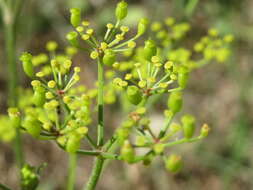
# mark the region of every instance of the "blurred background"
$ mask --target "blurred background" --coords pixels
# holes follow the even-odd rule
[[[253,189],[253,168],[252,164],[253,158],[253,132],[252,128],[253,120],[253,53],[253,0],[248,0],[128,0],[129,6],[129,14],[126,22],[130,25],[135,26],[136,20],[147,15],[151,20],[162,20],[168,16],[174,17],[179,21],[188,21],[192,27],[191,31],[186,38],[187,42],[196,41],[207,32],[208,28],[216,28],[222,33],[232,33],[235,37],[230,60],[225,64],[210,64],[194,72],[191,77],[189,85],[185,91],[185,99],[184,112],[191,113],[197,117],[199,123],[209,123],[212,129],[208,138],[201,142],[174,147],[173,151],[182,154],[185,163],[182,171],[175,175],[166,171],[161,160],[156,160],[149,168],[138,164],[129,166],[117,161],[110,163],[102,176],[97,189],[102,190],[112,190],[116,189],[127,190],[133,189],[144,190],[196,190],[200,189],[211,190],[248,190]],[[66,45],[65,35],[71,28],[68,20],[70,7],[80,7],[85,18],[96,24],[98,30],[103,31],[106,23],[113,20],[112,12],[117,1],[111,0],[24,0],[22,9],[19,16],[16,29],[16,42],[17,55],[26,50],[34,53],[45,52],[44,48],[47,41],[54,40],[60,44],[60,49]],[[49,165],[44,169],[39,190],[64,190],[67,174],[67,155],[56,147],[53,143],[35,140],[27,135],[23,135],[24,153],[29,164],[38,165],[46,161]],[[17,189],[17,178],[14,154],[11,144],[0,143],[0,182],[7,184],[14,189]],[[7,37],[3,30],[4,24],[1,18],[0,25],[0,112],[5,114],[7,106],[7,87],[8,79],[6,73],[7,68],[4,41]],[[82,53],[75,56],[75,62],[81,66],[84,70],[82,82],[89,86],[93,84],[96,74],[93,67],[89,65],[88,55]],[[92,158],[88,157],[80,157],[78,163],[76,189],[80,189],[90,173]],[[21,87],[29,87],[29,81],[18,66]],[[158,105],[152,116],[157,125],[163,120]],[[118,108],[114,108],[112,112],[116,112]],[[118,123],[112,119],[112,123]]]

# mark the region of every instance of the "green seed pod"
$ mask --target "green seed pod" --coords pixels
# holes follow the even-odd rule
[[[144,18],[143,18],[139,21],[138,26],[138,28],[137,35],[140,36],[145,33],[145,32],[147,29],[148,23],[149,23],[148,19]]]
[[[146,42],[145,40],[144,53],[143,51],[144,55],[144,58],[149,61],[150,61],[152,57],[156,55],[157,51],[157,48],[154,41],[152,40],[147,40]]]
[[[173,113],[174,114],[180,111],[182,107],[183,102],[182,97],[182,93],[180,92],[172,92],[169,97],[168,102],[168,106],[171,110]]]
[[[115,13],[117,20],[122,20],[127,16],[128,10],[128,5],[124,0],[118,3],[116,8]]]
[[[185,138],[190,138],[194,135],[195,127],[196,127],[195,124],[195,118],[191,115],[184,115],[181,120],[181,121],[183,125],[183,130]]]
[[[28,133],[32,135],[32,136],[36,138],[40,136],[40,133],[42,129],[41,126],[40,122],[35,118],[29,115],[24,119],[23,125],[25,129],[26,129]]]
[[[72,8],[71,10],[70,8],[71,18],[70,16],[70,21],[73,27],[75,27],[75,28],[80,25],[81,21],[81,10],[78,8]]]
[[[40,107],[44,105],[46,99],[45,94],[45,90],[41,91],[36,90],[34,93],[33,98],[33,102],[36,106]]]
[[[78,39],[78,33],[74,31],[70,32],[66,35],[67,40],[69,41],[71,45],[77,47],[79,45],[78,41],[77,37]]]
[[[76,135],[72,134],[74,135],[70,135],[69,139],[68,139],[66,147],[66,151],[70,153],[74,153],[78,150],[80,146],[81,140],[79,136],[80,135]]]
[[[174,173],[176,173],[181,169],[183,165],[182,161],[181,156],[175,155],[171,155],[165,162],[166,168],[170,171]]]
[[[104,54],[103,59],[103,63],[109,66],[112,66],[115,62],[116,58],[116,54],[112,51],[113,50],[107,49]]]
[[[23,69],[27,76],[29,76],[31,79],[34,75],[34,70],[32,62],[32,55],[29,53],[26,52],[22,54],[20,58],[20,62],[21,60],[23,64]]]
[[[121,155],[123,159],[124,160],[129,163],[132,163],[134,160],[135,155],[134,150],[129,141],[127,140],[125,140],[123,145],[121,149]]]
[[[153,154],[149,154],[149,155],[145,157],[143,161],[143,165],[147,166],[151,164],[154,159],[155,156]]]
[[[181,68],[180,68],[178,76],[178,83],[180,87],[184,89],[186,86],[188,82],[189,77],[189,73],[187,68],[183,67]]]
[[[142,98],[142,94],[139,88],[135,86],[131,85],[133,86],[128,86],[127,91],[127,97],[130,102],[135,105],[137,105],[141,102]]]

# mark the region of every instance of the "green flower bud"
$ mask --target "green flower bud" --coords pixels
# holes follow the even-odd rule
[[[184,115],[181,120],[181,121],[183,125],[183,130],[185,138],[190,138],[194,135],[195,127],[195,118],[191,115]]]
[[[69,46],[70,47],[66,47],[65,52],[67,55],[72,56],[76,54],[77,54],[78,50],[77,48]]]
[[[230,43],[234,40],[234,36],[231,34],[226,35],[224,36],[224,40],[226,43]]]
[[[203,43],[199,42],[194,45],[194,50],[197,52],[199,52],[203,51],[204,47],[205,47]]]
[[[69,41],[71,45],[76,47],[77,46],[79,45],[78,41],[77,37],[78,39],[78,33],[73,31],[71,32],[69,32],[66,36],[67,40]]]
[[[134,126],[135,122],[131,119],[128,119],[122,123],[122,127],[127,128],[132,128]]]
[[[144,53],[144,58],[149,61],[150,61],[152,57],[156,55],[157,51],[157,48],[154,41],[152,40],[147,40],[146,42],[145,40]]]
[[[78,27],[76,26],[80,25],[81,21],[81,10],[78,8],[72,8],[71,10],[70,8],[71,18],[70,16],[70,21],[73,27]]]
[[[56,84],[57,83],[53,80],[50,80],[47,84],[48,87],[51,88],[55,88]]]
[[[0,115],[0,141],[6,142],[10,142],[11,141],[15,138],[16,134],[16,129],[13,127],[9,117],[5,115]]]
[[[80,135],[76,135],[72,134],[74,135],[70,135],[69,139],[68,139],[66,147],[66,151],[70,153],[74,153],[78,150],[80,146],[81,140],[79,136]]]
[[[217,62],[221,63],[225,62],[228,58],[231,52],[230,53],[229,49],[225,48],[220,48],[216,53],[216,58]]]
[[[51,92],[46,92],[45,95],[46,99],[53,99],[54,98],[54,94]]]
[[[169,128],[172,133],[175,133],[181,130],[182,128],[180,124],[176,123],[175,124],[174,122],[170,124]]]
[[[19,112],[18,108],[12,107],[13,108],[8,108],[8,113],[11,123],[14,128],[16,128],[20,127],[21,120],[20,116],[20,112]]]
[[[210,30],[209,28],[208,34],[213,37],[217,37],[219,33],[217,29],[213,28],[211,28]]]
[[[159,31],[162,27],[162,23],[155,21],[157,22],[153,22],[151,25],[151,30],[155,32]]]
[[[62,146],[65,146],[67,141],[67,137],[65,136],[61,136],[56,139],[57,143],[58,143]]]
[[[90,54],[90,57],[93,59],[97,59],[99,55],[100,54],[96,51],[92,51]]]
[[[164,144],[158,143],[156,144],[155,144],[153,148],[154,152],[158,155],[162,153],[163,153],[165,146],[164,148]]]
[[[182,107],[183,102],[182,97],[182,93],[180,92],[172,92],[169,97],[168,102],[168,106],[171,110],[173,113],[174,114],[180,111]]]
[[[150,122],[150,119],[146,117],[145,117],[141,119],[139,123],[140,123],[140,126],[141,124],[144,128],[149,126]]]
[[[109,66],[111,66],[115,63],[116,57],[115,53],[111,50],[109,49],[105,50],[105,52],[103,58],[103,63]]]
[[[203,137],[207,137],[209,133],[210,129],[210,127],[206,124],[205,124],[201,127],[201,131],[200,136]]]
[[[36,172],[36,168],[34,167],[32,167],[26,164],[26,166],[25,164],[21,170],[21,178],[22,178],[21,182],[22,190],[35,190],[37,187],[39,183],[39,177],[37,173]]]
[[[147,31],[147,26],[149,22],[148,19],[144,18],[143,18],[139,21],[138,26],[137,35],[140,36],[145,33],[146,29]]]
[[[167,109],[164,111],[165,118],[166,117],[167,118],[171,118],[174,114],[171,110]]]
[[[34,75],[34,70],[32,62],[32,55],[29,53],[26,52],[22,54],[20,58],[20,62],[21,60],[23,64],[23,69],[27,76],[29,76],[31,79]]]
[[[88,128],[86,127],[78,127],[80,128],[76,129],[76,132],[80,135],[82,136],[87,134],[88,132]]]
[[[132,163],[134,161],[135,155],[134,150],[129,141],[127,140],[125,140],[123,145],[121,149],[121,155],[123,159],[124,160],[129,163]]]
[[[187,68],[183,67],[181,68],[180,68],[178,76],[178,83],[181,88],[185,88],[188,82],[189,77],[189,73]]]
[[[51,52],[51,51],[55,51],[57,49],[58,45],[55,41],[49,41],[48,43],[47,41],[46,48],[47,50]]]
[[[144,115],[146,112],[146,108],[144,107],[139,107],[136,109],[136,113],[141,114],[139,115]]]
[[[122,145],[129,136],[129,131],[130,133],[129,128],[119,128],[117,131],[117,138],[120,145]]]
[[[44,122],[42,128],[47,131],[50,131],[52,128],[52,124],[49,122],[45,123]]]
[[[141,88],[145,88],[147,84],[147,81],[145,80],[141,80],[138,82],[138,86]]]
[[[204,51],[204,57],[206,60],[210,60],[214,58],[216,54],[216,52],[213,48],[207,47]]]
[[[133,86],[128,86],[127,91],[127,97],[130,102],[135,105],[137,105],[141,102],[142,98],[142,94],[139,88],[135,86],[131,85]]]
[[[170,171],[174,173],[176,173],[181,169],[183,165],[182,161],[181,156],[175,155],[171,155],[165,162],[166,168]]]
[[[26,129],[28,133],[32,135],[32,136],[36,138],[40,136],[40,133],[42,129],[41,126],[40,122],[35,118],[29,115],[25,117],[23,124],[24,128]]]
[[[136,139],[135,144],[138,146],[144,146],[147,142],[147,140],[145,136],[137,136]]]
[[[37,117],[40,122],[43,123],[48,123],[49,121],[47,116],[47,112],[43,109],[39,109],[41,108],[37,109],[38,117]]]
[[[124,0],[118,3],[116,8],[115,13],[117,20],[122,20],[127,16],[128,10],[128,5]]]

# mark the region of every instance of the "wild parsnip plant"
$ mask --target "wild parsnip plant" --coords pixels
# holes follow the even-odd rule
[[[183,115],[179,121],[174,120],[176,115],[181,111],[183,104],[183,92],[187,85],[190,73],[195,69],[214,60],[224,62],[229,56],[228,44],[234,39],[231,35],[220,37],[217,30],[211,29],[209,34],[196,43],[192,51],[181,47],[177,47],[176,42],[182,39],[191,27],[186,23],[175,23],[174,18],[168,18],[163,22],[153,22],[149,27],[149,22],[145,17],[138,22],[136,34],[132,37],[128,37],[129,28],[121,23],[127,15],[128,4],[124,1],[120,1],[115,10],[116,24],[107,23],[104,37],[98,37],[88,21],[81,19],[81,11],[76,8],[70,10],[71,15],[70,21],[74,29],[65,36],[71,45],[64,54],[57,54],[57,43],[52,41],[47,43],[46,48],[50,54],[32,55],[26,52],[20,57],[25,74],[31,78],[32,92],[28,90],[24,91],[25,99],[20,98],[19,106],[8,109],[9,117],[3,116],[0,121],[0,138],[7,141],[15,137],[15,127],[41,140],[52,140],[62,149],[72,155],[95,156],[95,161],[91,175],[84,189],[89,190],[95,189],[104,164],[105,160],[120,160],[130,164],[141,163],[148,165],[156,158],[161,158],[164,162],[166,169],[172,172],[178,172],[182,167],[182,156],[172,153],[167,153],[171,146],[199,141],[207,136],[210,130],[208,125],[196,126],[196,118],[189,114]],[[92,64],[97,64],[97,80],[94,88],[90,89],[83,85],[79,84],[81,67],[72,67],[72,58],[78,50],[86,52],[90,55]],[[105,139],[105,131],[111,126],[104,123],[104,108],[106,104],[114,104],[120,100],[128,101],[131,109],[109,139]],[[151,98],[158,95],[167,98],[167,107],[164,111],[164,126],[151,126],[150,109],[146,106]],[[39,183],[38,169],[26,165],[22,170],[23,178],[23,189],[35,189]],[[150,28],[152,33],[143,44],[135,42]],[[95,139],[89,129],[97,126],[97,134]],[[84,143],[89,146],[88,150],[83,148]],[[94,120],[93,114],[97,114],[97,120]],[[141,154],[136,149],[144,149]],[[73,189],[73,179],[69,188]],[[155,132],[154,127],[159,129],[159,133]]]

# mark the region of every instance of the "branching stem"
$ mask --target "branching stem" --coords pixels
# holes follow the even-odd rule
[[[104,107],[104,99],[103,95],[104,87],[104,67],[102,59],[102,58],[101,54],[98,59],[98,96],[97,100],[98,112],[98,117],[97,136],[97,145],[98,147],[102,147],[104,142],[104,115],[103,111]],[[89,179],[85,188],[83,189],[87,190],[91,190],[95,189],[97,183],[99,178],[102,171],[103,166],[104,162],[104,158],[101,156],[97,156],[96,161],[95,159],[91,175]]]

